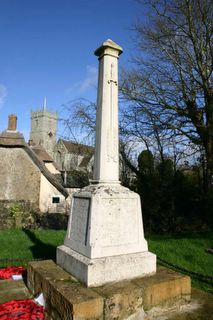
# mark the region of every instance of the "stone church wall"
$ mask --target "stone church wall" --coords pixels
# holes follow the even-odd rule
[[[51,112],[49,112],[45,110],[40,110],[42,111],[36,111],[31,113],[31,126],[30,139],[36,144],[41,144],[45,149],[52,158],[53,156],[53,151],[55,147],[56,143],[57,120],[58,116],[57,113]]]

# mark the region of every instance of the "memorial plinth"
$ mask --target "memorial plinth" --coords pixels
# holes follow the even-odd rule
[[[57,263],[67,271],[88,286],[99,286],[109,282],[119,281],[154,274],[156,270],[156,256],[148,251],[147,243],[144,237],[141,206],[139,195],[120,185],[119,178],[118,120],[118,57],[122,52],[122,48],[110,40],[108,40],[94,52],[99,58],[99,72],[96,125],[96,138],[94,172],[93,180],[90,185],[84,188],[79,192],[74,194],[66,237],[63,245],[57,248]]]

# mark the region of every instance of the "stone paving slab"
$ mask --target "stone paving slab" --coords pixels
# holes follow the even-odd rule
[[[144,315],[144,320],[213,320],[213,295],[209,293],[193,288],[192,291],[191,298],[190,302],[183,304],[180,302],[176,302],[172,307],[168,307],[164,306],[163,308],[155,307],[153,308]]]
[[[191,296],[191,281],[190,277],[179,273],[172,270],[164,267],[158,266],[157,271],[155,275],[149,277],[145,277],[133,280],[131,281],[138,286],[143,289],[143,309],[148,310],[155,306],[161,305],[165,303],[169,303],[173,304],[173,301],[177,301],[179,299],[184,299],[185,301],[189,301]]]
[[[2,304],[2,303],[16,299],[22,299],[31,298],[32,296],[30,293],[23,280],[14,281],[12,280],[0,280],[0,304]]]

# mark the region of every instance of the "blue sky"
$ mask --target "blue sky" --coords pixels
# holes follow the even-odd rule
[[[7,128],[7,118],[9,113],[15,113],[18,117],[18,130],[24,133],[27,140],[30,127],[30,110],[41,109],[44,97],[47,97],[47,108],[62,113],[62,105],[76,98],[84,98],[96,101],[96,90],[98,61],[92,52],[105,40],[110,38],[123,47],[124,51],[120,59],[120,67],[125,66],[129,60],[134,46],[133,41],[132,24],[140,17],[141,9],[136,0],[0,0],[0,105],[0,132]]]

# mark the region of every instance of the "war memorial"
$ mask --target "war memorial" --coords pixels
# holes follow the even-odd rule
[[[156,256],[149,251],[144,235],[141,204],[139,195],[122,186],[119,181],[119,144],[118,121],[118,59],[123,49],[111,40],[107,39],[95,52],[99,60],[99,72],[97,101],[96,134],[94,176],[89,186],[74,194],[66,236],[63,245],[57,248],[57,262],[49,261],[31,262],[28,267],[28,286],[34,295],[43,291],[46,301],[49,319],[136,319],[143,319],[144,311],[158,305],[171,302],[190,299],[191,289],[190,278],[164,268],[156,267]]]

